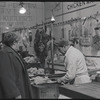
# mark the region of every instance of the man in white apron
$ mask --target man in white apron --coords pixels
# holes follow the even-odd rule
[[[86,64],[84,55],[77,49],[74,47],[69,45],[69,41],[68,41],[63,40],[59,42],[58,45],[61,51],[65,53],[65,57],[64,62],[66,72],[65,76],[61,77],[62,78],[57,79],[58,83],[65,82],[63,83],[78,84],[89,83],[91,82],[88,72]]]

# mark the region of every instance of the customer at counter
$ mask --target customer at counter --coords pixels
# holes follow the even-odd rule
[[[57,79],[58,84],[59,83],[63,83],[78,84],[89,83],[91,82],[88,72],[84,56],[79,50],[69,44],[69,41],[62,40],[62,42],[61,40],[58,44],[59,48],[65,55],[64,63],[66,72],[65,76],[62,77]]]
[[[20,40],[19,36],[13,32],[6,32],[8,33],[4,33],[3,41],[2,41],[4,45],[4,46],[0,51],[0,98],[7,99],[32,99],[33,97],[33,93],[32,93],[30,81],[28,75],[25,64],[24,65],[23,59],[19,55],[17,51],[19,46],[18,44]]]

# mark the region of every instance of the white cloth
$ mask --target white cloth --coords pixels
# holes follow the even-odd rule
[[[65,59],[64,63],[66,72],[66,75],[62,77],[63,80],[68,82],[75,78],[74,84],[78,84],[87,83],[91,82],[90,78],[88,74],[87,68],[84,55],[77,49],[72,46],[70,46],[70,47],[67,51],[65,55]]]

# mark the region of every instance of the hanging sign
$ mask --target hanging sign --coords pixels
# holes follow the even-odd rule
[[[75,2],[71,4],[69,4],[67,5],[67,9],[70,10],[84,6],[89,4],[93,4],[93,2]]]
[[[88,2],[64,2],[63,5],[63,9],[64,9],[63,13],[70,13],[77,10],[81,10],[86,8],[86,9],[90,7],[94,6],[98,3],[96,2],[92,2],[88,1],[90,2],[86,1]]]

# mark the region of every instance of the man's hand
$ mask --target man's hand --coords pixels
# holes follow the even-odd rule
[[[63,85],[66,83],[69,83],[67,82],[66,82],[62,79],[64,78],[60,78],[56,80],[57,82]]]

